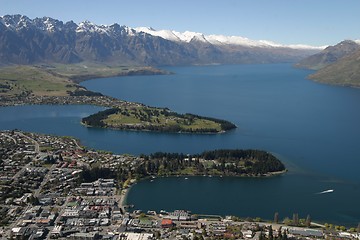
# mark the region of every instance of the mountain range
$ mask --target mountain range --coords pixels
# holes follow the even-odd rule
[[[322,51],[314,55],[308,57],[299,62],[296,66],[302,68],[306,68],[315,70],[319,70],[313,74],[309,76],[309,78],[319,82],[333,84],[337,85],[354,86],[360,86],[360,40],[351,41],[353,40],[345,40],[333,46],[328,47]]]
[[[31,19],[23,15],[5,15],[0,18],[0,65],[19,64],[56,63],[99,62],[108,64],[139,65],[149,65],[153,66],[170,65],[221,64],[262,63],[296,62],[323,49],[322,47],[315,47],[300,45],[282,45],[267,41],[258,41],[236,36],[208,35],[192,32],[179,33],[175,31],[165,30],[157,31],[151,28],[133,28],[116,24],[108,26],[104,25],[97,25],[87,21],[77,24],[72,21],[65,22],[48,17]]]

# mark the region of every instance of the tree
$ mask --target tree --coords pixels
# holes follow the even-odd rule
[[[156,231],[155,233],[155,237],[156,239],[160,239],[161,238],[161,234],[160,231]]]
[[[281,240],[282,238],[282,228],[280,227],[278,231],[278,234],[277,239]]]
[[[290,225],[291,223],[291,221],[289,217],[286,217],[283,221],[284,224],[286,225]]]
[[[299,218],[297,213],[295,214],[294,212],[293,217],[293,224],[296,226],[300,225],[299,224]]]
[[[263,231],[260,232],[259,240],[265,240],[265,237]]]
[[[288,239],[286,231],[284,230],[282,237],[282,239],[280,240],[287,240]]]
[[[309,215],[307,215],[306,222],[305,223],[307,227],[310,227],[311,225],[311,216]]]
[[[274,222],[277,223],[279,222],[279,213],[277,212],[275,212],[274,217]]]
[[[271,224],[269,227],[269,238],[267,239],[272,240],[273,240],[273,230]]]

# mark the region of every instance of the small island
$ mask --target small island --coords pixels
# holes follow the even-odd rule
[[[87,126],[94,127],[109,128],[121,130],[155,131],[162,132],[198,133],[221,133],[236,128],[236,127],[233,123],[223,120],[213,118],[205,117],[187,113],[185,114],[181,114],[173,112],[166,108],[160,108],[150,107],[142,105],[134,106],[118,108],[113,108],[98,112],[82,119],[82,123]]]

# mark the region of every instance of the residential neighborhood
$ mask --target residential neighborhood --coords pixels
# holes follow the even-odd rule
[[[87,176],[92,181],[87,181],[85,172],[93,168],[103,168],[115,170],[120,166],[126,166],[130,168],[142,162],[140,157],[125,155],[115,155],[110,153],[86,149],[80,145],[77,140],[69,137],[61,137],[31,133],[15,130],[0,132],[0,239],[112,239],[131,240],[154,239],[360,239],[360,235],[354,229],[350,230],[321,227],[314,224],[310,226],[289,226],[285,224],[246,218],[242,219],[232,216],[203,215],[185,210],[162,210],[158,212],[151,210],[140,210],[126,204],[126,195],[129,187],[136,179],[124,183],[115,178],[108,178],[93,176]]]

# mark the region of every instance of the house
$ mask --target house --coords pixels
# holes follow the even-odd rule
[[[323,231],[319,230],[312,229],[296,228],[293,227],[288,229],[289,233],[295,235],[299,235],[305,237],[323,237]]]
[[[173,220],[171,219],[163,219],[161,222],[161,227],[164,228],[170,228],[174,226]]]
[[[56,225],[50,233],[50,237],[51,236],[55,238],[61,236],[63,227],[64,226],[58,225],[57,226]]]

